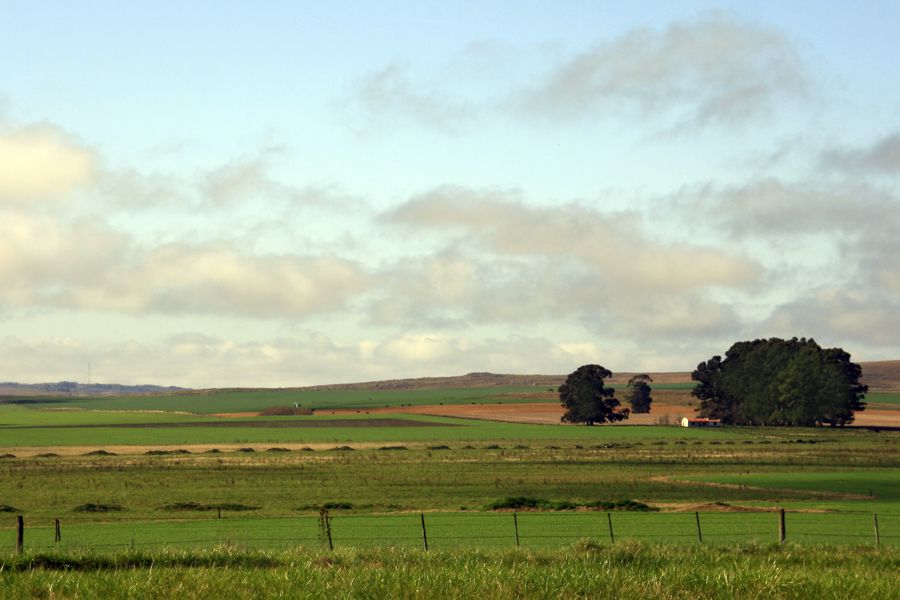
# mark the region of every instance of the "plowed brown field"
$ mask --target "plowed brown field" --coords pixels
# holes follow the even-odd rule
[[[368,409],[362,412],[370,414],[384,414],[393,413],[416,414],[538,424],[559,424],[563,411],[559,403],[531,403],[484,404],[466,405],[428,405],[401,407],[389,407]],[[683,405],[654,403],[650,414],[634,414],[627,420],[615,425],[645,425],[676,424],[681,418],[694,416],[693,408]],[[900,427],[900,411],[887,409],[870,408],[865,411],[857,414],[854,425],[869,427]],[[319,414],[353,414],[359,411],[336,409],[325,411]]]

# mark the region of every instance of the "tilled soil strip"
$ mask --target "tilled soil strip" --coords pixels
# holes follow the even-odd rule
[[[344,419],[310,420],[291,419],[279,420],[229,420],[205,421],[149,423],[70,424],[38,426],[33,425],[23,426],[7,426],[0,429],[60,429],[109,428],[186,428],[219,427],[233,428],[238,427],[267,428],[332,428],[341,427],[362,428],[385,427],[389,428],[406,427],[456,427],[458,424],[400,419],[375,418],[377,419]]]

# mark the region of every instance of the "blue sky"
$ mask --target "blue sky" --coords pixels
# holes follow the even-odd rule
[[[201,386],[294,385],[479,371],[563,373],[591,361],[615,370],[687,370],[739,339],[796,335],[843,347],[860,361],[900,357],[900,209],[900,78],[897,3],[763,2],[759,3],[445,2],[394,3],[184,2],[5,2],[0,9],[0,353],[0,380],[84,380],[89,359],[97,381]]]

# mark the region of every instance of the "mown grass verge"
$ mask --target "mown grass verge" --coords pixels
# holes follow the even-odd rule
[[[583,542],[555,551],[426,551],[396,548],[372,550],[253,552],[224,548],[198,552],[128,552],[108,554],[34,554],[0,556],[0,593],[6,598],[56,597],[75,598],[254,598],[265,597],[364,598],[578,598],[587,597],[664,599],[763,598],[891,598],[897,592],[900,557],[899,549],[844,548],[756,545],[679,548],[631,543],[604,546]]]

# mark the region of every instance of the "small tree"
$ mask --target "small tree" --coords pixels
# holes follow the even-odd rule
[[[604,386],[604,380],[613,374],[602,366],[590,364],[582,366],[568,376],[564,384],[558,388],[561,405],[566,411],[560,420],[564,422],[592,424],[621,421],[628,418],[629,409],[619,409],[620,403],[615,397],[615,389]]]
[[[628,384],[628,400],[631,406],[631,412],[637,414],[641,413],[645,414],[650,412],[652,403],[650,382],[652,384],[652,378],[646,374],[638,374],[629,379]]]

